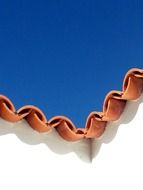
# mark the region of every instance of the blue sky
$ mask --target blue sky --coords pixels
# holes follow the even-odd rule
[[[57,115],[66,115],[79,127],[83,127],[87,116],[90,111],[101,111],[104,98],[107,92],[113,89],[121,90],[122,82],[124,76],[128,69],[135,67],[143,68],[143,1],[119,0],[121,1],[105,0],[54,0],[50,1],[46,0],[35,1],[29,0],[14,1],[2,0],[0,3],[0,93],[9,97],[13,102],[17,109],[26,104],[31,104],[39,107],[46,114],[47,118]]]

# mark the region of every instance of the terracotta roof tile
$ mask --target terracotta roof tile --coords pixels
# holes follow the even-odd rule
[[[6,96],[0,95],[0,117],[8,121],[12,122],[16,122],[22,119],[26,119],[26,120],[32,128],[39,132],[46,132],[55,127],[57,131],[65,140],[71,141],[75,141],[84,138],[96,138],[100,137],[103,133],[106,127],[108,121],[114,121],[118,119],[122,113],[125,107],[127,100],[134,100],[138,98],[141,94],[143,90],[143,70],[141,69],[133,68],[126,73],[123,83],[122,91],[111,91],[106,95],[103,106],[103,112],[91,112],[87,118],[85,128],[78,128],[74,125],[70,119],[64,116],[56,116],[48,120],[46,118],[43,112],[38,108],[34,106],[29,105],[22,107],[17,111],[16,111],[14,106],[10,100]]]

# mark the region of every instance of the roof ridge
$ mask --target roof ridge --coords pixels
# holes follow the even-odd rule
[[[38,108],[32,105],[27,105],[22,107],[16,111],[13,104],[6,96],[0,95],[0,117],[10,122],[16,122],[22,119],[26,119],[26,120],[32,128],[39,132],[46,132],[53,128],[56,128],[57,132],[66,140],[70,141],[74,141],[79,140],[83,138],[97,138],[101,136],[104,132],[108,121],[113,121],[118,120],[124,110],[127,100],[134,100],[140,97],[140,96],[143,91],[143,69],[133,68],[128,71],[125,76],[123,82],[122,91],[117,91],[115,90],[111,91],[106,95],[103,106],[103,112],[91,112],[88,116],[86,121],[85,128],[77,128],[68,117],[62,116],[57,116],[50,118],[52,119],[47,120],[43,112]]]

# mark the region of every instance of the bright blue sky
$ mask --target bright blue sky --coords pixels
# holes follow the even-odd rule
[[[46,115],[49,118],[56,115],[66,115],[79,127],[83,127],[87,116],[91,110],[101,111],[104,98],[107,92],[113,89],[121,89],[123,77],[129,68],[136,67],[143,68],[143,1],[133,0],[121,0],[117,1],[109,0],[87,0],[42,0],[38,1],[28,0],[15,1],[1,0],[0,3],[0,92],[10,98],[17,109],[26,104],[32,104],[38,106]]]

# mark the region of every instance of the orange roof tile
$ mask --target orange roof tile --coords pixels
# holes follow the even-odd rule
[[[39,132],[46,132],[55,127],[57,131],[65,140],[71,141],[75,141],[84,138],[96,138],[100,137],[103,133],[106,127],[108,121],[114,121],[118,119],[122,113],[125,107],[127,100],[134,100],[138,98],[141,94],[143,90],[143,70],[141,69],[133,68],[126,73],[123,83],[122,91],[111,91],[106,95],[103,106],[103,112],[91,112],[87,118],[85,128],[78,128],[74,125],[70,119],[64,116],[56,116],[48,120],[46,118],[44,114],[40,109],[36,107],[31,105],[27,105],[20,108],[17,112],[14,107],[14,106],[10,100],[6,97],[0,94],[0,117],[8,121],[12,122],[16,122],[22,119],[26,119],[26,120],[32,128]]]

